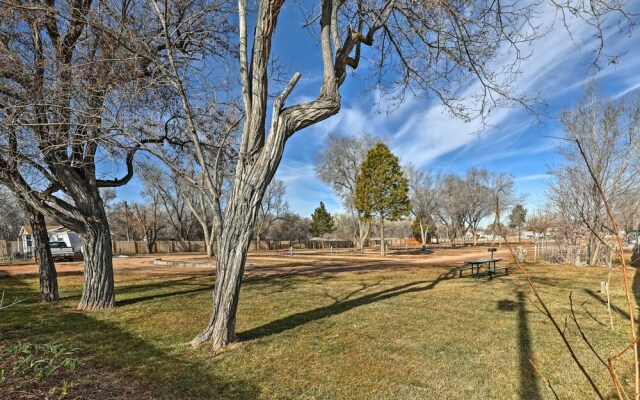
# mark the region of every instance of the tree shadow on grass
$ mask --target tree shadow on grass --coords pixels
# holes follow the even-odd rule
[[[0,327],[0,340],[16,340],[37,343],[63,342],[89,356],[92,362],[109,368],[131,378],[148,392],[154,392],[154,398],[178,398],[201,399],[221,398],[230,399],[254,399],[259,397],[260,389],[254,384],[225,372],[210,364],[210,359],[198,360],[202,354],[175,346],[163,348],[161,343],[154,343],[152,337],[163,332],[148,332],[148,340],[139,332],[134,333],[113,322],[101,318],[113,311],[81,312],[41,303],[23,303],[1,311],[3,323]],[[11,284],[11,293],[22,295],[28,292],[34,292],[30,286],[21,287],[14,280]],[[74,397],[72,381],[69,396]],[[114,387],[114,395],[119,388]],[[48,394],[42,393],[43,398]]]
[[[215,285],[211,284],[212,285],[199,285],[202,286],[197,288],[186,290],[178,291],[174,291],[163,293],[149,295],[147,296],[135,297],[123,300],[117,300],[116,302],[117,306],[123,306],[130,305],[146,301],[158,299],[163,298],[172,297],[190,294],[197,293],[204,291],[212,291]]]
[[[281,333],[323,318],[338,315],[358,307],[400,296],[406,294],[430,290],[436,287],[439,283],[456,277],[457,268],[454,268],[438,276],[435,280],[429,281],[427,280],[412,282],[376,292],[353,299],[351,299],[352,296],[368,288],[366,287],[356,290],[341,300],[335,300],[331,305],[297,313],[270,322],[252,329],[242,332],[238,334],[240,340],[244,341],[262,338]]]
[[[195,293],[207,290],[213,290],[214,285],[211,283],[198,283],[197,281],[203,278],[199,276],[195,276],[177,279],[173,276],[160,276],[154,281],[142,284],[128,284],[128,282],[117,282],[115,286],[115,293],[117,306],[129,305],[158,298],[163,298],[188,294]],[[141,292],[150,291],[156,291],[160,289],[169,289],[172,288],[187,288],[189,290],[175,291],[128,298],[121,300],[121,297],[127,297]],[[78,293],[61,296],[60,300],[80,299],[82,293]],[[175,278],[168,280],[166,278]]]
[[[336,278],[334,274],[322,274],[314,275],[311,281],[309,275],[278,274],[276,275],[254,275],[243,278],[243,291],[248,292],[257,292],[271,294],[286,292],[294,289],[300,285],[308,285],[311,283],[315,283],[320,286]]]
[[[523,291],[518,291],[517,300],[516,302],[509,300],[502,300],[498,302],[497,310],[506,311],[516,311],[518,320],[519,367],[519,397],[523,400],[534,400],[541,399],[538,376],[530,361],[533,359],[533,351],[531,345],[532,340],[527,317],[526,305],[525,303],[526,299]]]
[[[586,293],[593,298],[597,300],[601,303],[606,307],[607,303],[606,298],[603,298],[599,293],[589,289],[585,289],[585,293]],[[617,306],[612,303],[611,306],[611,310],[616,313],[617,313],[623,317],[628,320],[629,319],[629,315],[628,311]],[[636,288],[634,283],[633,292],[636,299],[636,302],[640,301],[638,293],[639,288]],[[640,322],[639,316],[636,314],[636,322]],[[634,278],[634,282],[637,279],[638,278]],[[640,276],[640,273],[636,274]]]
[[[33,271],[15,274],[10,269],[11,267],[0,269],[0,278],[8,278],[12,277],[17,278],[36,278],[39,276],[39,272],[37,266]],[[81,270],[76,271],[57,271],[57,277],[79,276],[83,276],[84,272]]]

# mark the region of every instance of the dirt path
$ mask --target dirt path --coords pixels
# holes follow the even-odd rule
[[[433,267],[459,266],[469,259],[489,257],[486,248],[472,248],[439,250],[430,254],[391,255],[384,258],[376,255],[360,255],[344,254],[324,255],[300,253],[291,257],[266,253],[257,253],[249,255],[245,276],[278,275],[308,275],[321,273],[362,272],[384,270],[402,270]],[[215,269],[202,267],[174,267],[153,265],[153,259],[160,258],[167,260],[198,261],[211,261],[204,256],[189,254],[177,254],[167,255],[156,254],[148,256],[114,257],[114,273],[119,274],[137,273],[142,274],[173,275],[215,275]],[[38,270],[35,264],[16,266],[0,266],[0,277],[15,276],[38,276]],[[57,263],[56,267],[59,275],[82,274],[83,262],[69,262],[67,263]],[[493,255],[503,259],[503,263],[511,261],[508,251],[503,247]]]

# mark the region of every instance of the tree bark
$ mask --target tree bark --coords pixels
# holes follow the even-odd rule
[[[78,309],[85,310],[108,308],[115,306],[115,298],[112,257],[111,237],[105,213],[100,213],[93,221],[87,220],[84,231],[81,235],[83,245],[84,265],[84,285],[81,299]]]
[[[384,227],[384,218],[381,214],[380,219],[381,239],[381,253],[380,251],[381,256],[385,256],[386,252],[385,246]]]
[[[27,212],[30,224],[32,228],[32,232],[36,253],[36,257],[39,269],[40,290],[39,297],[41,301],[48,302],[58,301],[59,297],[57,277],[57,273],[55,267],[49,244],[49,238],[44,215],[26,204],[22,204]]]
[[[419,223],[421,234],[422,249],[423,251],[426,250],[426,242],[427,241],[426,234],[426,229],[423,224],[421,219],[420,221],[419,219]]]
[[[236,313],[246,258],[258,209],[257,204],[251,206],[249,201],[229,203],[238,207],[230,210],[225,219],[224,227],[218,239],[218,254],[215,286],[213,294],[213,310],[206,329],[190,342],[191,346],[196,347],[205,342],[210,342],[214,351],[219,351],[236,339],[235,335]],[[249,185],[242,190],[245,198],[253,195],[253,185]]]
[[[205,245],[205,249],[208,257],[211,257],[213,253],[211,246],[209,229],[206,223],[199,221],[203,230],[203,233]]]
[[[255,233],[256,239],[256,251],[260,252],[260,231],[261,227],[258,227],[257,231],[256,229],[256,235]]]
[[[358,234],[356,237],[357,248],[362,251],[368,238],[370,230],[371,222],[358,217]]]
[[[590,246],[591,248],[591,252],[589,260],[589,265],[596,265],[598,262],[598,258],[600,247],[600,242],[595,240],[595,238],[594,238]]]
[[[213,249],[214,249],[214,245],[215,233],[213,227],[210,233],[208,238],[205,243],[207,255],[208,257],[212,257],[215,255]]]
[[[147,251],[147,254],[151,254],[153,251],[153,246],[155,242],[155,241],[150,240],[148,236],[146,244]]]

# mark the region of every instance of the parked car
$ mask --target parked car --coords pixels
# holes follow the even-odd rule
[[[75,253],[72,247],[68,247],[66,243],[62,241],[58,241],[54,242],[49,242],[50,247],[53,259],[55,260],[68,261],[74,261]]]

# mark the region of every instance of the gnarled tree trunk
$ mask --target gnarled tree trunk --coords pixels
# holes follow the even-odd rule
[[[81,237],[83,245],[84,267],[84,285],[81,300],[77,308],[85,310],[108,308],[115,306],[115,299],[112,256],[112,245],[110,232],[107,220],[102,207],[99,213],[93,221],[87,220],[85,223],[85,230],[81,233]]]
[[[214,214],[219,228],[217,273],[212,314],[207,327],[190,343],[195,346],[209,340],[215,352],[235,339],[235,321],[241,282],[248,249],[260,204],[268,186],[282,158],[286,141],[296,132],[336,114],[340,108],[339,88],[346,77],[347,64],[354,67],[359,60],[359,55],[354,59],[349,57],[353,49],[362,42],[372,43],[373,32],[381,26],[373,27],[367,35],[351,32],[334,56],[331,43],[331,24],[333,3],[328,0],[322,0],[322,15],[320,19],[323,62],[323,81],[318,97],[314,100],[285,107],[285,101],[300,78],[300,74],[296,73],[280,95],[272,101],[271,124],[267,133],[265,124],[268,104],[268,64],[271,48],[271,40],[282,3],[260,1],[253,38],[253,45],[250,58],[247,47],[246,0],[239,0],[240,68],[245,117],[232,191],[222,218],[219,205],[214,206]],[[190,116],[186,91],[179,85],[181,98],[187,113],[187,121],[190,126],[197,153],[201,152],[194,124]],[[206,166],[204,157],[199,154],[199,164]],[[216,188],[215,184],[209,183],[210,188]],[[168,57],[173,64],[172,54]],[[169,34],[165,26],[165,35]],[[380,20],[386,20],[387,15]]]
[[[40,291],[39,296],[40,300],[47,302],[57,301],[59,298],[57,277],[57,273],[55,267],[49,244],[49,238],[45,220],[43,214],[37,211],[27,204],[23,203],[23,207],[27,212],[30,224],[32,228],[32,232],[36,253],[36,257],[39,269]]]
[[[213,310],[206,329],[189,343],[195,347],[205,342],[210,342],[216,352],[235,340],[235,332],[236,314],[244,269],[259,205],[259,198],[255,190],[266,189],[267,183],[257,188],[255,184],[249,183],[234,191],[233,196],[241,198],[245,201],[230,201],[230,208],[226,214],[222,232],[219,236],[217,250],[218,255],[215,286],[213,296]],[[255,180],[248,177],[247,182]]]

